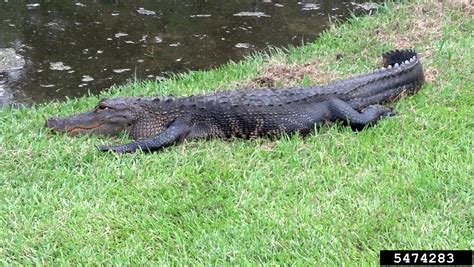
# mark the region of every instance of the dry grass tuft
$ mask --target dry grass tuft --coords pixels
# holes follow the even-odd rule
[[[235,83],[232,87],[257,88],[275,88],[299,86],[305,80],[309,80],[311,84],[324,84],[338,77],[337,72],[325,71],[318,67],[325,63],[315,61],[310,63],[298,64],[294,63],[290,64],[275,60],[273,60],[266,65],[261,67],[259,71],[260,75],[256,78]]]
[[[303,64],[286,64],[274,61],[267,65],[261,73],[263,75],[253,80],[257,83],[274,87],[284,86],[285,87],[298,86],[305,79],[309,79],[312,84],[324,84],[337,77],[337,73],[333,72],[325,71],[318,67],[323,63],[317,61]]]
[[[462,8],[464,12],[468,12],[471,15],[474,9],[474,5],[472,1],[473,0],[448,0],[447,3],[452,6],[456,8],[456,7],[460,7]]]
[[[438,77],[439,77],[440,73],[438,69],[433,67],[434,66],[429,65],[428,67],[425,67],[424,73],[426,81],[431,83],[432,82]]]

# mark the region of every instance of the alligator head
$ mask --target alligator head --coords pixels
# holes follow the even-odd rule
[[[129,131],[136,120],[141,108],[140,102],[140,98],[115,98],[111,99],[102,99],[93,110],[75,115],[64,117],[54,117],[47,120],[45,126],[55,132],[62,132],[71,135],[83,134],[86,133],[104,135],[114,135],[122,131]]]

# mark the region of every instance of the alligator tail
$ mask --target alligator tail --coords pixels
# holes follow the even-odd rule
[[[383,54],[383,68],[376,70],[374,73],[360,76],[361,83],[352,88],[347,101],[356,109],[361,109],[373,104],[383,104],[387,102],[397,101],[400,97],[413,94],[419,90],[424,82],[424,75],[422,66],[417,53],[411,49],[405,50],[394,50]]]
[[[414,58],[418,59],[418,55],[417,54],[414,50],[410,49],[407,49],[403,50],[394,50],[383,54],[383,66],[386,68],[390,66],[392,67],[396,64],[400,65],[407,61],[408,60],[409,61]]]

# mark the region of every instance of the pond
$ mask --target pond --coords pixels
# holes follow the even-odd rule
[[[372,9],[374,5],[365,1],[319,0],[294,1],[276,0],[242,0],[228,1],[206,0],[182,1],[151,0],[133,1],[105,0],[64,1],[57,0],[45,1],[13,1],[3,0],[0,4],[0,105],[7,103],[38,103],[80,96],[90,93],[96,94],[115,84],[122,84],[131,79],[145,79],[162,80],[172,73],[213,68],[232,60],[238,60],[254,51],[261,51],[269,46],[286,47],[290,45],[300,45],[313,40],[328,26],[330,19],[347,17],[350,12],[360,12]]]

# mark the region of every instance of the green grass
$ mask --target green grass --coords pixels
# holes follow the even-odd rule
[[[159,84],[151,82],[135,83],[111,90],[103,95],[20,109],[3,108],[0,113],[0,264],[7,264],[210,264],[287,263],[302,264],[317,263],[338,265],[355,262],[377,264],[379,249],[473,249],[473,113],[473,23],[471,11],[445,3],[420,1],[393,6],[388,4],[376,15],[353,19],[332,28],[313,43],[300,48],[292,48],[285,54],[278,51],[254,56],[244,61],[227,65],[212,71],[187,73]],[[317,68],[340,77],[370,71],[380,64],[379,54],[390,49],[412,47],[420,51],[429,81],[418,94],[394,104],[400,115],[382,121],[376,126],[357,133],[340,126],[325,127],[305,139],[297,136],[268,140],[217,140],[190,142],[152,154],[117,155],[97,152],[93,145],[126,141],[127,136],[114,140],[92,136],[73,138],[62,135],[50,135],[43,127],[44,120],[50,116],[71,114],[91,108],[100,97],[118,95],[186,94],[208,92],[262,75],[267,62],[275,60],[289,64],[317,62]],[[335,61],[336,53],[343,56]]]

